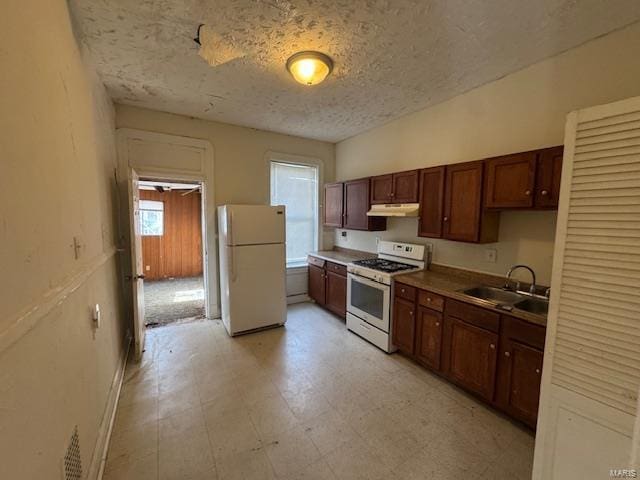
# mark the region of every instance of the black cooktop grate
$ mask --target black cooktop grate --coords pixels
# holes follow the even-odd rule
[[[411,269],[415,269],[416,267],[412,265],[402,263],[378,258],[374,258],[372,259],[359,260],[352,262],[356,265],[388,273],[392,273],[405,270]]]

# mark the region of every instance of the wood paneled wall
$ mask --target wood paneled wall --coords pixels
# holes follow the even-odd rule
[[[146,279],[154,280],[172,277],[185,277],[202,275],[203,269],[202,256],[201,195],[198,191],[183,196],[184,191],[167,191],[163,193],[147,190],[140,190],[140,199],[160,201],[164,202],[164,234],[160,236],[142,236],[143,264]]]

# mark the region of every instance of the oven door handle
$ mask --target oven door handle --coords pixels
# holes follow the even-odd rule
[[[348,273],[348,278],[368,286],[381,290],[390,290],[390,286],[382,283],[376,282],[352,273]]]

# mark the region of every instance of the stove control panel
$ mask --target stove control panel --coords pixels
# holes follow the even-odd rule
[[[422,245],[411,244],[405,243],[384,241],[380,241],[378,247],[378,253],[396,256],[397,257],[406,258],[420,261],[424,260],[425,247]]]

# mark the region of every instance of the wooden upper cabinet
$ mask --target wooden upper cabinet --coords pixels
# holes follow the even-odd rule
[[[562,146],[541,150],[538,155],[536,180],[535,203],[536,207],[545,208],[557,208],[559,199],[564,147]]]
[[[397,173],[377,176],[371,178],[371,204],[408,203],[414,203],[418,202],[419,176],[418,170],[402,172]]]
[[[324,225],[339,228],[343,226],[343,196],[344,184],[340,182],[341,183],[334,183],[326,184],[324,188]]]
[[[385,204],[392,203],[393,181],[393,174],[384,175],[376,176],[371,178],[371,204]]]
[[[393,174],[393,182],[392,203],[414,203],[418,202],[419,184],[419,170],[412,170]]]
[[[437,238],[442,237],[443,204],[444,196],[445,166],[431,168],[420,170],[420,192],[419,196],[420,210],[420,214],[418,228],[418,235],[422,237],[433,237]]]
[[[496,242],[498,237],[499,217],[498,212],[492,212],[484,211],[482,198],[484,162],[480,161],[450,165],[446,166],[443,229],[443,237],[452,240],[471,242]]]
[[[445,344],[447,348],[445,370],[448,375],[453,381],[492,402],[494,396],[497,362],[497,354],[498,334],[453,317],[447,316],[445,320]]]
[[[493,158],[486,160],[486,169],[485,178],[486,182],[485,195],[485,207],[490,208],[531,208],[534,204],[534,190],[536,178],[536,172],[537,152],[525,152],[516,154]]]
[[[386,217],[371,217],[367,216],[370,204],[370,178],[362,179],[344,182],[344,215],[342,227],[347,229],[377,231],[386,229]]]

